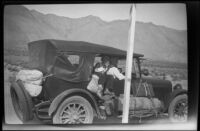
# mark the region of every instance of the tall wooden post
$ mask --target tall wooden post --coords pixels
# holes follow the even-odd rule
[[[127,52],[126,61],[126,71],[125,82],[124,95],[123,110],[122,123],[128,123],[129,111],[130,92],[131,82],[132,66],[133,56],[134,48],[134,44],[135,28],[136,13],[136,9],[135,4],[132,4],[130,10],[130,24],[128,40]]]

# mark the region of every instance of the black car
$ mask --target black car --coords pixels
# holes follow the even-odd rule
[[[36,69],[42,72],[45,77],[42,83],[42,92],[36,97],[31,97],[25,89],[22,81],[18,80],[12,83],[10,89],[13,105],[17,115],[23,121],[27,121],[33,119],[34,114],[39,120],[52,120],[52,122],[57,124],[78,123],[92,123],[95,115],[100,119],[102,115],[99,106],[99,101],[95,94],[87,90],[87,86],[91,78],[92,71],[96,58],[100,58],[106,56],[120,60],[126,60],[126,51],[121,50],[114,48],[97,44],[79,41],[70,41],[47,39],[45,40],[41,40],[28,43],[30,65],[30,69]],[[179,88],[172,90],[172,85],[170,81],[142,77],[149,74],[147,69],[141,69],[140,65],[143,55],[135,53],[133,57],[134,64],[133,65],[134,69],[132,75],[131,95],[134,97],[139,97],[158,98],[162,103],[164,108],[157,110],[157,113],[168,113],[171,120],[175,120],[186,119],[187,113],[187,91],[183,89]],[[117,100],[124,91],[124,80],[113,79],[113,91],[116,97],[112,99]],[[130,115],[138,117],[150,116],[146,114],[154,115],[154,112],[147,110],[138,110],[134,112],[134,109],[132,114],[130,110]],[[152,95],[145,95],[145,91],[143,85],[149,85]],[[114,108],[116,113],[121,109],[119,102],[115,102]]]

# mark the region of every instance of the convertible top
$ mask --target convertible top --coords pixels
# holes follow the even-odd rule
[[[44,47],[42,46],[46,45],[46,47],[51,46],[51,47],[53,46],[57,51],[64,52],[74,52],[87,53],[91,53],[103,55],[117,56],[120,57],[126,57],[126,51],[122,50],[107,46],[101,45],[96,44],[82,41],[68,41],[62,40],[48,39],[44,39],[46,40],[41,40],[30,42],[28,45],[30,50],[31,45],[33,48],[33,46],[37,48]],[[134,57],[143,57],[143,55],[141,54],[134,53]]]
[[[28,43],[29,55],[30,68],[37,69],[41,71],[45,74],[52,74],[57,78],[72,82],[89,81],[92,67],[94,63],[95,56],[98,56],[96,55],[102,56],[106,55],[112,57],[119,57],[117,58],[122,59],[126,58],[126,51],[106,46],[99,45],[86,42],[78,41],[68,41],[60,40],[47,39],[43,40],[35,41]],[[72,64],[69,60],[68,57],[71,53],[72,56],[74,54],[79,56],[79,63],[77,66]],[[134,54],[134,57],[142,57],[143,55],[138,54]],[[62,52],[66,52],[66,54],[64,53]]]

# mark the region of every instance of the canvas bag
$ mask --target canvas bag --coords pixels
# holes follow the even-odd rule
[[[130,101],[130,105],[129,109],[132,110],[151,109],[157,109],[162,108],[163,105],[162,104],[160,100],[156,98],[152,98],[152,100],[146,97],[133,97],[131,94]],[[119,105],[118,103],[119,110],[122,110],[123,104],[123,95],[120,95],[119,100]]]
[[[87,89],[94,93],[97,93],[98,89],[98,83],[99,77],[96,75],[92,75],[92,78],[87,87]]]
[[[26,90],[30,95],[30,96],[35,97],[39,95],[41,93],[42,89],[41,82],[42,84],[43,73],[37,70],[20,70],[16,76],[16,80],[21,80],[23,83]]]

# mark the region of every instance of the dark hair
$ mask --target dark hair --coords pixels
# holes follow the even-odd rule
[[[96,71],[94,70],[98,68],[101,67],[101,63],[97,62],[99,63],[96,63],[92,70],[92,74],[93,73]]]
[[[118,59],[115,57],[114,57],[110,59],[110,65],[112,65],[116,67],[117,67],[117,65]]]
[[[101,60],[104,65],[106,62],[110,62],[110,58],[107,56],[103,56]]]

